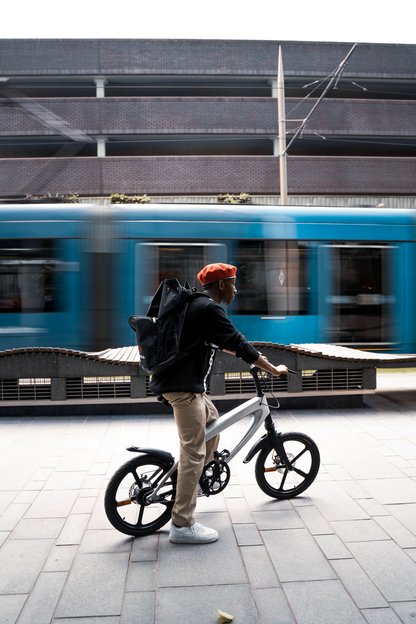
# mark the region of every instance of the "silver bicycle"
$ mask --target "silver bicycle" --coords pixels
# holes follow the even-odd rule
[[[258,454],[255,466],[255,478],[261,490],[269,496],[278,499],[289,499],[302,493],[312,484],[319,470],[320,458],[318,447],[309,436],[297,432],[283,433],[276,430],[265,394],[268,389],[265,373],[253,365],[250,370],[256,389],[256,396],[220,417],[206,428],[206,441],[246,417],[251,419],[243,435],[231,449],[215,453],[214,459],[205,466],[199,482],[203,493],[207,496],[215,495],[224,490],[230,479],[230,462],[264,423],[266,433],[252,446],[242,463],[248,463]],[[139,455],[119,468],[110,480],[105,493],[105,511],[110,522],[120,532],[134,536],[148,535],[163,527],[170,519],[175,499],[178,463],[171,454],[162,450],[132,446],[126,449]]]

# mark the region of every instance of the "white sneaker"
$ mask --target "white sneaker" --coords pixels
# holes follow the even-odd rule
[[[196,523],[190,527],[176,527],[172,521],[169,537],[169,540],[174,543],[201,544],[215,542],[218,538],[218,533],[213,529],[204,526],[199,523]]]

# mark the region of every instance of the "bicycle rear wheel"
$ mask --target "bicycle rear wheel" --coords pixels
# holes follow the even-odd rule
[[[272,445],[262,449],[256,460],[255,473],[256,480],[261,490],[271,497],[281,499],[286,499],[294,497],[306,490],[313,482],[318,472],[320,463],[320,456],[318,447],[312,439],[303,433],[282,433],[280,437],[293,470],[289,470],[279,456]]]
[[[153,455],[140,455],[120,467],[110,480],[106,490],[104,503],[106,515],[113,526],[122,533],[134,536],[142,536],[150,534],[158,530],[169,521],[176,493],[177,470],[172,474],[158,493],[160,498],[159,502],[148,504],[147,499],[170,469],[162,459]]]

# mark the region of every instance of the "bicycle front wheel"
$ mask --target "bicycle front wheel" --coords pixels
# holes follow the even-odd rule
[[[155,503],[149,503],[147,498],[155,489],[170,469],[159,457],[152,455],[141,455],[122,465],[109,481],[105,495],[105,512],[112,525],[122,533],[133,536],[142,536],[150,534],[158,530],[169,521],[176,493],[177,470],[173,473],[159,491],[159,501]]]
[[[287,468],[271,444],[260,452],[256,461],[255,474],[256,480],[261,490],[269,496],[278,499],[286,499],[294,497],[306,490],[313,482],[318,472],[320,464],[320,456],[318,447],[312,439],[303,433],[282,433],[280,437],[292,468],[292,471]]]

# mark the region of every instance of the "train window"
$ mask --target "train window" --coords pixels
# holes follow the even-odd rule
[[[203,290],[196,276],[204,266],[210,263],[227,261],[227,249],[225,244],[221,243],[189,242],[147,242],[137,244],[135,253],[136,273],[139,278],[136,282],[136,291],[135,310],[139,313],[144,310],[143,306],[149,304],[155,291],[163,280],[176,277],[182,285],[187,281],[199,291]],[[145,265],[146,270],[142,271]]]
[[[329,340],[342,344],[368,345],[391,342],[393,333],[391,307],[394,302],[394,298],[391,288],[391,278],[390,274],[393,260],[394,247],[388,247],[384,245],[367,245],[344,244],[329,247],[331,254],[330,265],[332,270],[331,289],[329,300],[331,304]]]
[[[53,242],[47,239],[29,240],[21,239],[16,240],[3,238],[0,242],[0,313],[34,313],[53,312],[58,310],[59,304],[58,286],[60,282],[57,278],[58,270],[58,262],[54,257]]]
[[[245,240],[239,242],[235,250],[235,263],[238,268],[237,281],[238,295],[233,306],[236,314],[249,315],[302,315],[307,313],[308,304],[307,297],[309,291],[307,282],[308,268],[308,250],[307,243],[302,244],[296,241],[272,240]]]

